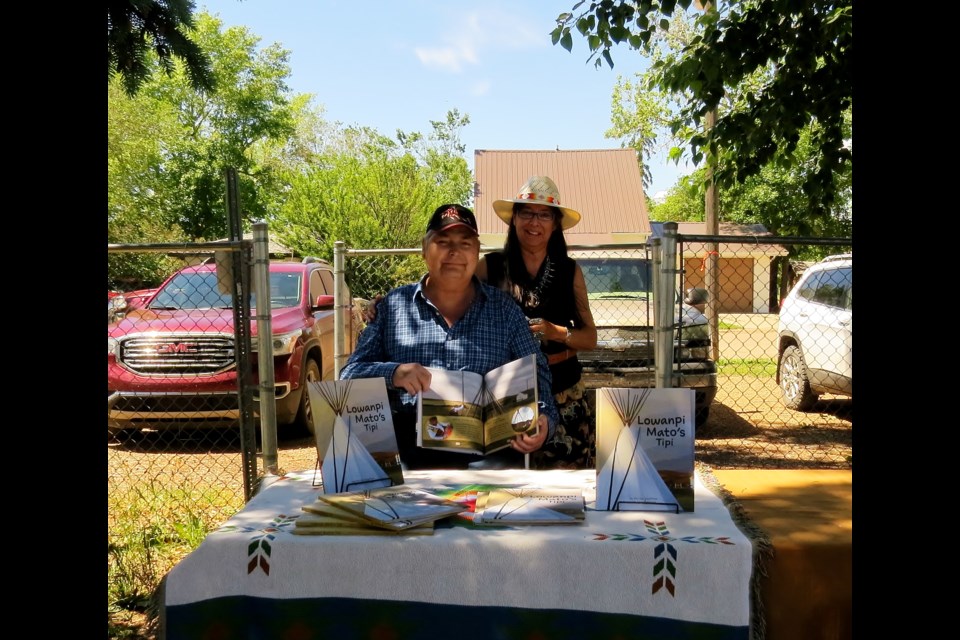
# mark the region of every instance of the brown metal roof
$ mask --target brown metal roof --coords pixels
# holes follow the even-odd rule
[[[474,207],[482,242],[486,245],[501,246],[507,227],[495,214],[492,204],[496,199],[513,199],[518,188],[532,175],[547,175],[558,185],[562,205],[579,211],[582,216],[580,223],[564,232],[567,243],[589,245],[612,243],[643,242],[650,233],[649,217],[636,151],[630,148],[616,149],[570,150],[476,150],[474,168],[476,180],[474,190]]]
[[[725,222],[718,222],[718,234],[722,236],[744,236],[746,241],[742,243],[725,241],[720,247],[720,254],[725,257],[744,257],[760,255],[773,256],[785,256],[789,254],[789,250],[782,244],[759,244],[755,242],[751,243],[748,239],[754,237],[773,237],[763,224],[741,224]],[[694,235],[706,235],[706,222],[678,222],[677,227],[677,233],[681,235],[685,234]],[[705,253],[708,249],[707,244],[700,242],[690,242],[685,244],[684,251],[695,253]]]

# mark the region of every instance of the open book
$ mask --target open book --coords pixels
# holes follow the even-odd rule
[[[473,522],[477,525],[505,526],[510,525],[538,525],[579,524],[585,522],[585,500],[581,489],[525,487],[519,488],[508,488],[504,487],[480,492],[477,497]]]
[[[596,509],[603,511],[666,511],[675,513],[694,511],[694,495],[695,393],[692,389],[672,388],[599,388],[596,393],[596,430],[597,464]]]
[[[539,432],[538,413],[536,356],[532,354],[492,370],[484,376],[468,371],[455,371],[428,367],[432,377],[429,390],[419,394],[417,398],[417,444],[424,448],[486,454],[508,447],[510,439],[521,433],[535,435]]]
[[[393,420],[384,379],[380,377],[329,381],[311,381],[307,384],[324,493],[333,493],[398,485],[404,482]]]

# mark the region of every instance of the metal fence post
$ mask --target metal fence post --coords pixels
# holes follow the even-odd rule
[[[274,360],[272,348],[272,309],[270,296],[268,226],[264,221],[253,224],[254,254],[253,280],[256,297],[256,319],[257,323],[260,425],[264,471],[269,474],[276,475],[278,468],[278,452]]]
[[[663,284],[661,276],[662,250],[661,245],[662,239],[658,237],[652,239],[650,252],[651,260],[651,280],[653,300],[653,334],[654,346],[653,350],[654,358],[654,379],[656,388],[663,388],[667,386],[662,353],[662,315],[660,310]]]
[[[340,371],[345,364],[346,337],[344,332],[345,310],[352,301],[346,299],[344,257],[347,245],[342,241],[335,241],[333,258],[334,292],[334,378],[338,380]]]
[[[660,371],[663,378],[663,388],[673,387],[674,349],[674,339],[676,328],[676,312],[678,304],[675,293],[677,288],[676,282],[677,276],[677,232],[678,226],[676,222],[665,222],[663,228],[663,240],[661,246],[661,262],[658,276],[661,282],[661,295],[657,302],[657,314],[660,318],[660,329],[657,333],[659,351],[657,352],[662,364]]]
[[[233,256],[232,265],[233,280],[231,289],[236,353],[240,432],[242,451],[241,455],[244,471],[244,494],[247,501],[252,498],[257,477],[256,449],[250,359],[252,351],[250,305],[252,249],[249,242],[243,241],[240,211],[240,195],[237,175],[235,168],[229,167],[225,169],[226,187],[226,205],[230,240],[240,244],[240,254]]]

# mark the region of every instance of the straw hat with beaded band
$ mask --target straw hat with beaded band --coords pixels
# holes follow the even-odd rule
[[[513,215],[513,206],[517,203],[524,203],[544,205],[555,208],[561,212],[560,224],[562,229],[566,230],[578,224],[581,218],[581,214],[574,210],[560,205],[560,198],[558,189],[553,180],[546,176],[533,176],[519,189],[516,197],[511,200],[497,200],[493,202],[493,208],[500,219],[509,224]]]

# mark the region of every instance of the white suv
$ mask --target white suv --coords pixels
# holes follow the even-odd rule
[[[781,389],[786,407],[804,411],[813,408],[820,395],[826,393],[852,397],[852,254],[842,254],[825,258],[806,269],[781,304],[778,327],[779,340],[778,351],[777,382]]]

